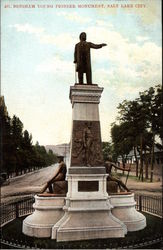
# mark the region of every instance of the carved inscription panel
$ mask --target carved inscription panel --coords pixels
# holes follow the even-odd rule
[[[99,191],[99,182],[97,181],[79,181],[78,184],[78,192],[93,192],[97,191],[95,192]]]

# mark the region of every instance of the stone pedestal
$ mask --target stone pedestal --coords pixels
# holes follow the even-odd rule
[[[114,217],[111,212],[112,207],[108,199],[108,195],[106,191],[106,182],[107,174],[105,174],[105,167],[98,167],[90,169],[89,167],[76,167],[69,170],[68,179],[68,191],[66,199],[66,204],[63,209],[65,210],[65,214],[63,218],[55,224],[52,230],[52,239],[56,239],[58,241],[65,241],[82,240],[99,238],[118,237],[123,237],[127,232],[126,227],[123,222]]]
[[[134,195],[133,193],[131,194],[121,194],[111,195],[110,198],[111,205],[113,206],[112,213],[114,216],[124,223],[127,227],[127,231],[136,231],[144,229],[146,226],[146,219],[144,215],[137,211],[135,207],[136,203],[134,199]]]
[[[75,85],[70,88],[70,98],[72,105],[72,133],[70,159],[70,168],[67,176],[68,184],[68,191],[66,199],[66,205],[64,206],[65,214],[63,218],[55,224],[52,230],[52,238],[58,241],[68,241],[100,238],[117,237],[124,237],[127,231],[125,224],[112,215],[111,210],[112,207],[108,199],[108,194],[106,191],[106,181],[107,175],[105,169],[102,165],[103,160],[102,156],[101,141],[101,134],[99,116],[99,108],[98,106],[103,88],[101,88],[96,85]]]
[[[51,232],[52,228],[64,214],[63,207],[65,203],[65,197],[40,197],[36,195],[35,198],[35,202],[33,205],[34,209],[35,209],[34,213],[33,213],[27,217],[26,218],[23,222],[23,233],[29,236],[38,237],[42,238],[51,237]]]

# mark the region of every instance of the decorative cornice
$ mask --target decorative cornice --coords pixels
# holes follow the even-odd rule
[[[84,84],[86,85],[79,85],[71,86],[70,89],[70,93],[69,97],[73,106],[74,103],[98,103],[100,102],[101,94],[103,90],[103,88],[96,85],[88,85]]]

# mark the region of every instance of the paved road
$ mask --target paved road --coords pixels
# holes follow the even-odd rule
[[[6,186],[2,186],[1,191],[1,201],[6,201],[14,199],[20,196],[21,195],[25,195],[40,192],[40,191],[42,187],[54,174],[58,165],[59,164],[56,164],[49,167],[34,171],[18,177],[12,178],[10,184]]]

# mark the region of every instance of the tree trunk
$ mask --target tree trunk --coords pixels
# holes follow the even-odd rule
[[[142,183],[143,181],[143,137],[141,133],[140,140],[140,169],[139,180],[141,178]]]
[[[136,147],[134,146],[133,150],[134,148],[134,153],[136,164],[136,177],[138,177],[138,161],[136,151]]]
[[[155,134],[153,133],[152,149],[151,152],[151,171],[150,182],[153,182],[153,178],[154,166],[154,150],[155,138]]]
[[[8,171],[7,171],[7,178],[8,180],[10,176],[10,172]]]
[[[144,155],[145,165],[145,179],[146,179],[150,178],[148,176],[148,159],[147,154],[145,149]]]
[[[122,165],[124,169],[125,167],[125,159],[123,154],[122,156]],[[124,171],[122,171],[123,176],[124,175]]]

